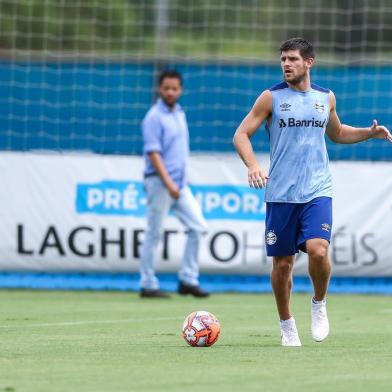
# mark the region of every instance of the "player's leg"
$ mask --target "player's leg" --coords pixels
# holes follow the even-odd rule
[[[290,309],[290,300],[292,285],[292,273],[296,254],[298,250],[296,245],[297,233],[298,205],[288,203],[267,203],[266,226],[266,241],[267,255],[273,257],[273,266],[271,274],[271,282],[273,289],[277,306],[280,321],[281,341],[283,346],[301,346],[294,318],[291,314]]]
[[[292,316],[290,310],[290,301],[292,285],[292,272],[294,264],[294,256],[274,256],[273,259],[273,265],[271,275],[271,281],[280,320],[289,320]]]
[[[324,239],[314,238],[306,241],[306,247],[309,259],[309,265],[308,267],[314,290],[314,301],[321,301],[325,299],[327,294],[328,286],[331,274],[331,264],[328,253],[329,247],[329,242]]]
[[[309,257],[309,272],[314,288],[314,296],[311,300],[311,328],[312,336],[315,341],[323,341],[328,336],[330,327],[327,313],[326,302],[326,298],[331,272],[331,265],[328,254],[329,242],[324,239],[311,239],[306,242],[306,246]]]
[[[144,241],[141,248],[140,259],[140,273],[141,277],[140,284],[142,296],[165,296],[159,289],[159,283],[155,273],[156,253],[160,238],[163,221],[168,212],[172,203],[172,198],[164,185],[160,177],[156,176],[152,176],[145,179],[145,187],[147,195],[147,224]]]
[[[331,273],[331,264],[328,253],[332,224],[332,199],[324,196],[313,200],[305,205],[301,214],[301,232],[299,242],[301,243],[300,248],[307,252],[309,257],[309,272],[314,288],[314,295],[311,301],[311,317],[312,321],[311,326],[312,336],[315,341],[322,341],[329,335],[329,323],[327,315],[326,302],[327,291]]]
[[[292,285],[292,272],[294,264],[295,256],[277,256],[273,257],[273,266],[271,274],[271,280],[280,320],[281,342],[282,346],[301,346],[301,343],[294,318],[291,314],[290,309],[290,301]]]
[[[179,199],[173,204],[173,211],[185,226],[187,231],[187,239],[178,276],[180,281],[179,290],[179,294],[190,294],[201,297],[208,296],[208,293],[201,289],[199,285],[199,248],[201,236],[206,232],[207,226],[199,205],[192,193],[189,187],[186,186],[181,190]]]

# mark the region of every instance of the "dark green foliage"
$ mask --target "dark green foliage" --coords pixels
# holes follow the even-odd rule
[[[158,52],[157,47],[165,41],[166,55],[223,55],[256,56],[263,53],[274,54],[281,41],[293,36],[303,36],[316,44],[319,51],[330,53],[355,53],[378,52],[391,49],[392,35],[392,8],[388,0],[334,0],[327,2],[320,0],[303,0],[298,2],[281,0],[168,0],[168,24],[163,37],[158,37],[156,30],[156,0],[97,0],[93,1],[67,0],[0,0],[0,49],[9,49],[89,52],[93,51],[134,55],[146,53],[153,54]]]

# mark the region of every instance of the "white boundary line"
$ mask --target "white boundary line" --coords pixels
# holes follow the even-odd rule
[[[15,324],[17,325],[0,325],[0,328],[4,329],[25,328],[33,327],[38,328],[53,327],[72,326],[85,325],[106,324],[129,323],[135,323],[146,322],[150,321],[153,322],[158,321],[177,320],[181,320],[183,317],[162,317],[160,318],[151,318],[129,319],[107,320],[95,320],[87,321],[89,320],[81,321],[72,321],[53,323],[46,323],[30,324],[26,323],[25,325]]]

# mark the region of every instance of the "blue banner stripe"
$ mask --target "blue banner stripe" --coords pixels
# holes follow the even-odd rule
[[[119,181],[105,180],[101,182],[90,184],[77,184],[76,193],[76,212],[80,214],[89,213],[104,215],[112,215],[144,217],[146,214],[146,196],[142,182],[138,181]],[[207,220],[257,220],[261,221],[265,220],[264,190],[260,190],[252,189],[246,186],[224,185],[192,185],[191,188],[193,193],[201,206],[204,215]]]

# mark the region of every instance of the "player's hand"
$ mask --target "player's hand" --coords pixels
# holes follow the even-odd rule
[[[167,188],[171,197],[175,199],[178,199],[180,195],[180,190],[178,186],[174,183],[171,183],[167,185]]]
[[[379,126],[377,120],[373,120],[373,123],[371,127],[370,127],[372,138],[379,139],[385,139],[392,143],[392,136],[389,130],[384,126]]]
[[[258,165],[253,165],[255,166],[250,166],[248,170],[248,179],[249,185],[250,187],[259,189],[265,187],[266,183],[268,179],[269,178],[264,170]]]

